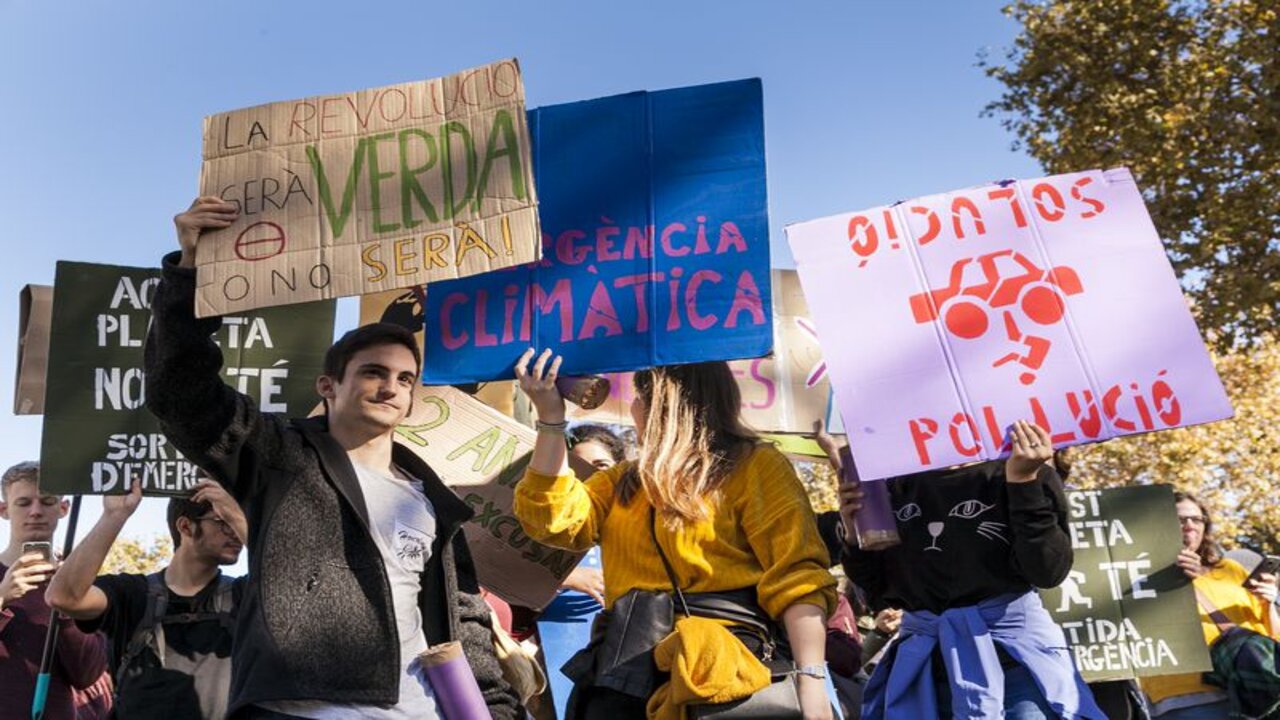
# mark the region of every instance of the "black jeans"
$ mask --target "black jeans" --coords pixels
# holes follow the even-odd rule
[[[605,688],[590,686],[575,686],[566,705],[566,720],[644,720],[646,716],[646,700]]]

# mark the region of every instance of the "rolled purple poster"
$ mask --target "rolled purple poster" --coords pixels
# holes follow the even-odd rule
[[[490,720],[491,716],[460,643],[455,641],[432,646],[418,655],[418,659],[431,686],[438,706],[445,720]]]
[[[597,408],[607,399],[610,389],[610,383],[607,378],[596,375],[586,376],[565,376],[557,378],[556,383],[557,388],[564,398],[585,410],[591,410]]]
[[[840,449],[840,476],[842,482],[859,484],[863,494],[862,507],[855,513],[854,526],[860,549],[871,551],[881,550],[900,544],[900,539],[888,492],[886,481],[860,482],[850,448],[846,445]]]

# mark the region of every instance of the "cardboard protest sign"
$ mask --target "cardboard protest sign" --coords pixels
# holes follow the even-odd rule
[[[830,394],[830,387],[817,338],[805,298],[795,271],[774,269],[772,275],[774,354],[768,357],[731,361],[729,365],[737,379],[742,398],[742,417],[750,427],[763,432],[813,432],[814,422],[825,418]],[[569,416],[577,420],[628,425],[633,424],[629,408],[634,395],[631,373],[607,373],[611,383],[609,399],[599,407],[591,411],[569,406]]]
[[[476,513],[465,529],[481,585],[513,604],[540,609],[554,597],[561,582],[576,566],[582,554],[545,546],[529,539],[512,513],[514,485],[522,478],[532,452],[536,432],[451,387],[417,387],[411,413],[397,430],[398,440],[425,460]]]
[[[52,307],[53,287],[41,285],[26,285],[21,292],[19,300],[19,331],[14,406],[14,415],[37,415],[43,413]]]
[[[1006,428],[1022,417],[1048,428],[1057,447],[1225,419],[1233,413],[1131,174],[1124,168],[993,184],[788,226],[787,230],[861,476],[873,479],[1007,455]]]
[[[535,171],[541,199],[543,259],[536,265],[431,285],[427,294],[425,383],[431,385],[511,378],[514,361],[527,347],[552,348],[564,357],[563,374],[627,371],[647,366],[765,356],[772,345],[762,100],[758,79],[656,92],[643,92],[531,110]]]
[[[196,483],[196,468],[167,441],[158,422],[146,409],[143,349],[150,318],[150,303],[160,279],[160,270],[67,262],[57,263],[41,455],[43,491],[66,494],[119,494],[139,481],[148,495],[183,495]],[[317,399],[314,385],[333,335],[335,304],[329,301],[223,317],[222,326],[213,336],[224,352],[223,380],[258,401],[261,411],[304,415]]]
[[[414,332],[421,349],[424,337],[424,320],[425,288],[414,287],[360,296],[359,309],[359,322],[361,326],[381,322],[396,324]],[[480,383],[471,394],[478,400],[508,416],[513,416],[516,389],[514,381]]]
[[[1040,591],[1047,609],[1063,629],[1078,668],[1087,682],[1168,674],[1210,671],[1211,666],[1193,590],[1187,577],[1175,564],[1182,543],[1172,488],[1160,485],[1068,492],[1070,533],[1074,552],[1073,568],[1060,587]]]
[[[537,206],[520,70],[514,58],[441,78],[343,94],[274,103],[210,116],[204,120],[204,160],[200,179],[201,195],[216,195],[238,206],[242,216],[229,228],[206,234],[198,248],[197,316],[204,317],[254,308],[362,294],[470,275],[535,260],[539,257]]]

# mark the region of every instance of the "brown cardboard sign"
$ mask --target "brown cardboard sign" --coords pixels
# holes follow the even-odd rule
[[[14,415],[38,415],[43,413],[52,311],[53,287],[41,285],[27,285],[21,290],[19,306],[19,333],[14,404]]]
[[[449,487],[476,512],[465,528],[480,583],[509,603],[539,609],[553,599],[563,579],[577,566],[582,554],[543,545],[528,538],[512,511],[514,486],[523,476],[533,448],[536,432],[452,387],[420,387],[416,390],[412,411],[397,431],[396,441],[408,447],[431,466]]]
[[[196,314],[203,317],[256,308],[356,295],[466,276],[537,260],[540,256],[540,236],[522,81],[517,61],[508,59],[445,77],[342,94],[272,103],[206,117],[200,194],[217,196],[236,205],[242,214],[231,227],[206,234],[198,248]]]

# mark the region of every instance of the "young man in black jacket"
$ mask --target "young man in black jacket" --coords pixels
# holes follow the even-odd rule
[[[494,719],[519,718],[519,701],[503,679],[494,653],[488,609],[481,598],[461,526],[473,514],[420,458],[393,440],[395,428],[409,413],[422,359],[413,336],[401,328],[378,324],[351,331],[331,347],[316,387],[328,410],[323,417],[295,421],[260,411],[254,401],[225,385],[220,376],[222,355],[210,336],[221,326],[221,318],[194,318],[195,250],[202,230],[229,226],[237,214],[234,205],[206,196],[175,217],[181,251],[168,256],[152,303],[153,320],[146,346],[147,403],[176,447],[228,488],[248,515],[250,571],[237,622],[230,704],[232,717],[382,718],[438,716],[434,696],[414,659],[427,645],[460,640]]]

